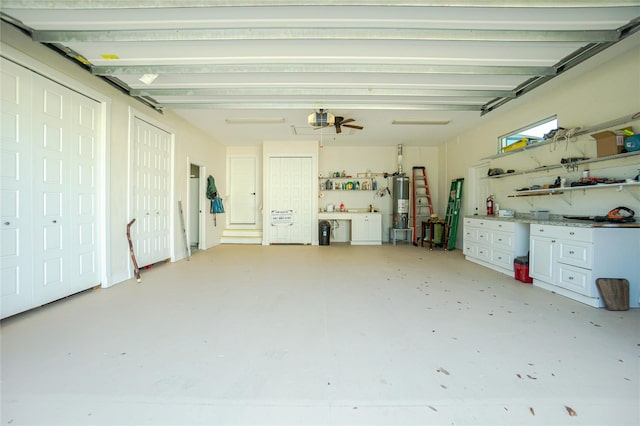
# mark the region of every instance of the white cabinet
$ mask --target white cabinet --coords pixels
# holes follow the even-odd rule
[[[513,275],[513,262],[516,256],[527,255],[528,247],[529,226],[523,223],[487,218],[476,218],[466,217],[464,221],[463,252],[466,259],[506,274]]]
[[[608,227],[587,228],[566,226],[532,224],[530,244],[530,274],[534,279],[535,285],[584,303],[597,307],[603,306],[595,281],[599,278],[625,278],[630,281],[631,307],[640,307],[640,264],[631,260],[640,248],[640,228]]]
[[[371,213],[369,214],[354,214],[351,219],[351,245],[380,245],[382,242],[382,218],[380,213]]]

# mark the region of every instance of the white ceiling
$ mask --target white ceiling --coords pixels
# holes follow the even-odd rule
[[[34,39],[57,48],[74,60],[84,62],[89,72],[104,77],[155,108],[174,111],[225,145],[254,145],[266,140],[322,140],[325,145],[438,145],[479,123],[483,115],[636,32],[640,24],[640,1],[499,1],[322,1],[127,0],[111,1],[80,0],[3,0],[2,19],[26,29]],[[308,115],[320,107],[364,127],[363,131],[344,128],[340,135],[333,128],[313,129],[306,122]],[[395,121],[446,122],[450,124],[391,124]],[[158,74],[150,85],[138,80],[145,74]],[[265,119],[273,119],[276,123],[259,123]]]

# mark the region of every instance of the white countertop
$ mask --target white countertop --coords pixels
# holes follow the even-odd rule
[[[501,217],[477,215],[466,215],[465,218],[470,218],[501,221],[510,222],[529,223],[549,225],[594,228],[606,227],[609,228],[640,228],[640,222],[624,223],[596,222],[588,220],[565,219],[561,216],[552,216],[548,219],[543,220],[539,219],[533,219],[529,217],[515,216],[517,217]]]
[[[319,212],[318,217],[320,219],[343,220],[351,220],[354,215],[363,215],[367,214],[371,215],[376,214],[382,214],[379,212],[370,212],[365,209],[360,209],[356,210],[352,209],[351,211],[341,212]]]

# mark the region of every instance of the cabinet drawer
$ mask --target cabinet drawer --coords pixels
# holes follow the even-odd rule
[[[478,239],[478,230],[477,228],[469,227],[465,227],[464,230],[464,241],[477,241]]]
[[[593,242],[593,230],[590,228],[566,227],[563,227],[563,233],[562,237],[568,239],[578,241],[589,242]]]
[[[477,246],[476,257],[479,259],[486,261],[490,261],[491,259],[491,251],[488,247],[482,246]]]
[[[473,244],[470,243],[465,241],[463,245],[463,254],[466,256],[473,257],[477,257],[477,245]]]
[[[559,264],[558,273],[558,280],[557,285],[563,288],[588,296],[593,296],[592,274],[590,270],[581,269],[566,265]]]
[[[500,220],[487,219],[465,218],[464,221],[465,228],[469,226],[485,229],[496,230],[508,232],[513,232],[515,229],[515,222],[508,222]]]
[[[497,231],[493,231],[491,235],[491,241],[494,246],[498,248],[505,249],[513,249],[513,233],[503,232]]]
[[[490,235],[490,231],[483,229],[478,229],[477,232],[477,236],[476,240],[480,243],[489,244],[491,240]]]
[[[487,227],[493,230],[495,230],[505,232],[514,232],[515,230],[515,223],[513,222],[509,222],[497,220],[489,220],[487,224]]]
[[[559,253],[558,262],[564,263],[588,269],[591,269],[593,264],[592,259],[593,246],[589,243],[561,240],[559,243]]]
[[[505,251],[493,249],[491,252],[491,262],[497,265],[509,270],[513,270],[513,257],[511,253]]]
[[[544,225],[532,224],[530,228],[530,235],[543,236],[552,238],[565,239],[575,241],[592,242],[593,238],[593,232],[591,228],[585,228],[565,226]]]

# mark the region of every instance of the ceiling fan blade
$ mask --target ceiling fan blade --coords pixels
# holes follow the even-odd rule
[[[343,126],[355,129],[361,130],[365,127],[357,125],[344,124]]]
[[[341,125],[336,124],[335,126],[336,130],[337,135],[338,134],[342,132],[342,130],[340,126]]]
[[[340,123],[343,124],[353,122],[355,121],[355,119],[349,118],[345,120],[340,121],[342,122]]]

